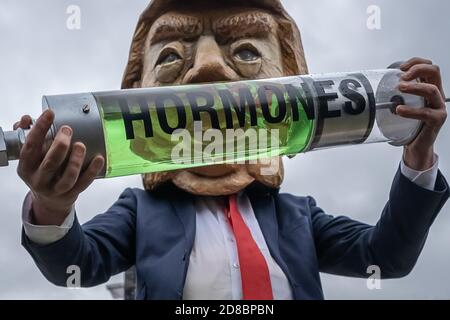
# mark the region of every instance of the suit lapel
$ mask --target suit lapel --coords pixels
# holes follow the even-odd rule
[[[192,195],[190,197],[183,193],[177,200],[173,202],[174,209],[176,214],[180,220],[184,228],[185,233],[186,249],[186,258],[189,258],[189,256],[194,244],[196,228],[196,214]]]
[[[257,195],[250,193],[248,195],[252,205],[253,210],[257,219],[267,244],[272,257],[281,268],[291,284],[292,289],[294,289],[294,283],[287,266],[281,256],[279,246],[279,229],[274,196],[270,194],[262,195]]]
[[[172,203],[173,208],[175,213],[180,220],[183,226],[184,230],[184,234],[185,246],[183,254],[183,262],[185,263],[179,265],[185,267],[181,270],[184,274],[180,278],[182,282],[178,284],[178,296],[181,300],[183,291],[185,284],[189,263],[189,259],[193,246],[195,238],[196,226],[196,214],[194,205],[193,201],[193,197],[178,189],[178,195]]]
[[[278,238],[278,225],[273,198],[270,196],[261,196],[249,195],[253,210],[258,221],[262,232],[269,248],[271,252],[276,255],[279,255]]]

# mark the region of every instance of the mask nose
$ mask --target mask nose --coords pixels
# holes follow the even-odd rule
[[[233,69],[226,64],[219,46],[213,36],[202,36],[198,41],[193,68],[187,72],[183,80],[183,84],[196,83],[201,83],[225,81],[234,81],[239,79],[239,77]]]

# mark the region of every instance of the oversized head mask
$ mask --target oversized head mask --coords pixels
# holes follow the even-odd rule
[[[140,17],[133,39],[128,63],[122,83],[122,88],[135,88],[252,79],[270,78],[308,73],[306,65],[299,31],[293,19],[286,13],[279,0],[206,1],[153,0]],[[260,163],[214,165],[191,169],[149,174],[143,175],[144,185],[147,190],[152,190],[167,182],[172,182],[178,187],[190,193],[200,195],[227,195],[236,193],[255,181],[269,187],[278,187],[283,179],[283,167],[281,159],[276,159],[278,169],[270,174],[263,174],[262,166],[268,162]]]

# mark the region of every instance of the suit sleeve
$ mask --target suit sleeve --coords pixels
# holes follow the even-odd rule
[[[22,230],[22,244],[30,254],[40,270],[49,281],[59,286],[65,286],[70,275],[72,266],[79,267],[82,287],[96,286],[107,281],[111,276],[126,270],[134,264],[135,258],[135,234],[136,212],[136,197],[131,189],[126,189],[113,206],[104,213],[96,216],[92,220],[81,226],[76,217],[70,230],[62,239],[47,245],[40,245],[31,241]]]
[[[372,226],[355,221],[345,217],[333,217],[324,213],[316,204],[315,200],[309,197],[313,230],[320,271],[344,276],[367,277],[367,268],[372,265],[376,265],[381,269],[381,278],[399,278],[408,275],[415,265],[423,247],[430,227],[441,209],[449,197],[450,191],[447,183],[440,171],[436,180],[435,190],[431,191],[421,187],[409,180],[398,170],[391,188],[389,199],[383,210],[381,217],[376,225]]]

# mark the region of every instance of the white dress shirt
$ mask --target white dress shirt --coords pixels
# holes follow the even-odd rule
[[[242,289],[238,255],[235,236],[224,212],[223,207],[219,205],[215,197],[208,197],[196,196],[195,200],[196,220],[196,233],[193,248],[191,253],[183,295],[183,299],[188,300],[204,299],[209,300],[237,300],[242,299]],[[272,287],[274,299],[292,300],[292,291],[286,276],[271,256],[265,240],[249,200],[245,194],[240,193],[238,197],[238,208],[244,220],[263,255],[268,265]],[[57,241],[64,237],[73,225],[75,214],[74,209],[60,226],[40,226],[31,224],[29,215],[31,211],[31,197],[28,196],[24,203],[22,218],[25,232],[28,238],[37,244],[46,245]],[[432,168],[425,171],[418,171],[408,168],[402,160],[400,167],[402,174],[420,187],[430,190],[434,190],[438,172],[438,157],[435,155],[435,162]]]
[[[242,292],[241,277],[237,247],[235,237],[223,207],[214,197],[196,197],[195,201],[196,215],[196,232],[193,249],[191,253],[183,295],[183,299],[188,300],[242,300]],[[284,273],[271,256],[248,197],[240,192],[237,200],[238,208],[256,243],[268,265],[274,300],[292,300],[292,293],[290,285]]]

